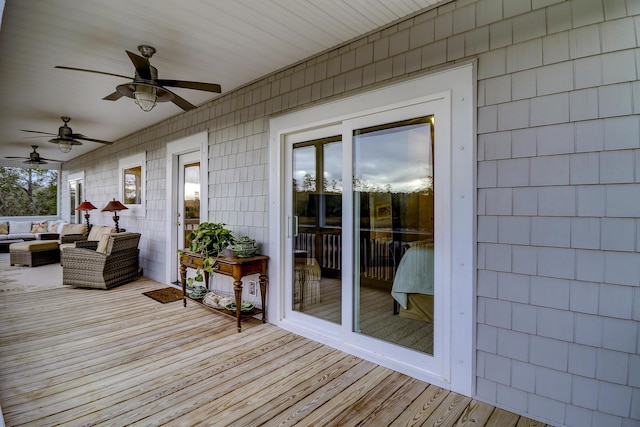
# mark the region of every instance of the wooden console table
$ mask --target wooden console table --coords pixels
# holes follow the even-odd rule
[[[242,277],[254,274],[259,274],[259,281],[262,309],[262,322],[266,323],[266,294],[268,281],[267,266],[268,256],[262,255],[256,255],[246,258],[228,258],[222,257],[217,260],[218,269],[214,272],[234,278],[234,292],[236,303],[237,332],[241,332],[241,320],[242,314],[240,309],[242,298]],[[180,253],[180,274],[183,292],[183,304],[186,308],[187,295],[186,290],[186,272],[187,268],[192,268],[196,269],[202,266],[202,260],[199,253],[184,251]],[[208,287],[209,274],[204,272],[206,282]]]

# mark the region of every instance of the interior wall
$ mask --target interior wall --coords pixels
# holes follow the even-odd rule
[[[215,100],[66,164],[62,175],[85,169],[87,198],[99,207],[117,193],[117,158],[147,151],[147,216],[144,220],[122,217],[121,226],[142,233],[141,262],[149,278],[163,278],[165,202],[165,143],[209,129],[209,220],[225,222],[235,231],[255,237],[267,254],[268,191],[267,120],[273,116],[472,59],[478,60],[477,126],[478,136],[478,181],[476,398],[557,425],[631,425],[640,421],[640,204],[632,202],[640,199],[640,100],[639,65],[640,2],[633,0],[458,0],[391,26],[228,93]],[[92,222],[110,224],[109,215],[96,213]]]

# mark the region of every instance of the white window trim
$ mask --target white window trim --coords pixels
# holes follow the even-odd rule
[[[283,257],[279,256],[284,249],[287,230],[286,215],[284,211],[286,184],[284,177],[285,160],[284,137],[301,131],[328,126],[346,120],[411,104],[431,95],[449,90],[451,102],[451,168],[450,173],[451,225],[450,271],[451,283],[451,298],[450,351],[450,389],[469,396],[473,395],[475,380],[475,273],[476,269],[475,238],[476,187],[475,104],[475,67],[472,63],[458,66],[438,72],[274,118],[270,120],[269,163],[270,206],[269,213],[269,253],[279,255],[271,258],[270,283],[281,284],[271,287],[267,307],[270,321],[285,329],[293,327],[284,320],[284,284],[285,266]],[[359,354],[359,356],[430,382],[429,374],[416,369],[406,369],[393,365],[392,361],[378,359],[373,355]],[[346,344],[318,334],[308,333],[307,337],[352,353],[353,349]],[[304,335],[306,331],[295,331]]]
[[[118,194],[118,200],[129,209],[125,210],[119,211],[119,216],[130,216],[140,218],[144,218],[146,215],[146,152],[142,152],[131,156],[119,159],[118,166],[119,175]],[[124,203],[124,169],[140,166],[141,168],[141,185],[140,189],[141,193],[141,204],[128,204]]]

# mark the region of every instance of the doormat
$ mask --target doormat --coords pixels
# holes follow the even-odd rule
[[[167,303],[175,301],[182,300],[183,296],[182,290],[171,287],[145,292],[143,294],[161,303]]]

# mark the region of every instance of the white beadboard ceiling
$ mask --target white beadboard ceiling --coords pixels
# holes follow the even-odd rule
[[[145,43],[158,49],[149,62],[158,69],[159,78],[219,83],[223,94],[268,74],[420,11],[451,0],[103,0],[6,0],[0,30],[0,156],[28,156],[32,145],[37,145],[41,156],[52,159],[67,160],[104,145],[85,141],[65,155],[54,144],[47,141],[53,137],[24,132],[20,129],[56,133],[62,124],[60,116],[70,116],[73,132],[97,139],[113,141],[183,112],[171,102],[160,103],[150,112],[145,113],[129,98],[124,97],[116,101],[106,101],[101,99],[115,91],[116,86],[130,81],[118,77],[75,71],[56,69],[56,65],[96,70],[133,77],[134,68],[124,50],[139,54],[137,46]],[[174,92],[197,106],[220,95],[195,90],[171,88]]]

